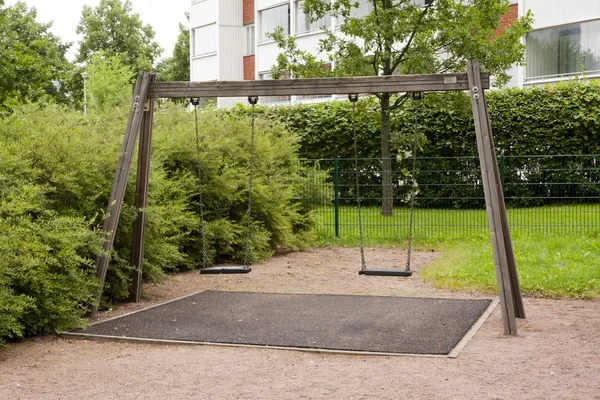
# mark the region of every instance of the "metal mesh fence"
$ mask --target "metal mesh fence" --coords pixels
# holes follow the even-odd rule
[[[536,234],[594,235],[600,233],[600,155],[549,155],[545,156],[499,156],[498,161],[511,231]],[[317,215],[319,235],[350,239],[358,236],[358,222],[356,208],[356,171],[359,175],[363,229],[365,238],[389,240],[407,240],[410,214],[410,186],[412,181],[413,159],[392,160],[393,216],[381,216],[382,196],[382,159],[359,159],[356,167],[354,159],[337,159],[303,160],[308,178],[302,198],[303,204]],[[415,158],[416,195],[414,199],[414,238],[456,237],[488,233],[487,217],[478,157],[450,157],[446,158]]]

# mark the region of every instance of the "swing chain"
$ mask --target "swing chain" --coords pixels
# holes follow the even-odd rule
[[[406,271],[410,271],[411,263],[411,257],[413,242],[413,230],[414,208],[414,203],[416,188],[416,156],[418,141],[417,132],[418,134],[418,112],[420,101],[423,97],[421,92],[414,92],[412,95],[415,106],[414,105],[415,111],[414,110],[415,117],[413,139],[413,145],[411,153],[412,160],[411,183],[410,200],[409,223],[409,232],[407,250],[407,258]]]
[[[195,129],[196,153],[196,166],[199,190],[199,202],[200,210],[201,228],[202,250],[202,269],[206,269],[208,265],[207,248],[206,243],[205,224],[202,182],[201,155],[200,139],[199,134],[198,112],[199,98],[191,98],[190,101],[194,107]]]
[[[356,190],[357,212],[359,231],[359,235],[361,259],[361,270],[366,270],[366,264],[364,252],[363,235],[361,212],[361,205],[359,176],[358,155],[357,135],[356,120],[356,103],[358,100],[358,94],[349,94],[348,97],[349,100],[352,104],[352,123],[354,147],[354,154],[356,181]]]
[[[248,96],[248,102],[252,105],[251,114],[251,131],[250,154],[248,165],[249,171],[249,192],[248,197],[247,220],[247,226],[245,250],[244,267],[246,270],[249,266],[250,242],[251,238],[251,215],[252,203],[253,181],[254,158],[255,152],[255,147],[254,143],[255,139],[255,106],[258,102],[258,96]]]

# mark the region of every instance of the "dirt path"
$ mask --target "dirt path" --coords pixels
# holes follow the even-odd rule
[[[357,399],[600,399],[600,301],[559,301],[525,298],[528,320],[519,321],[519,338],[504,337],[498,308],[456,359],[439,358],[331,355],[251,348],[154,346],[64,340],[56,337],[37,338],[0,350],[0,399]],[[435,257],[435,253],[418,253],[414,258],[414,278],[364,277],[356,273],[359,257],[355,249],[326,248],[276,257],[264,264],[255,266],[249,275],[209,276],[192,273],[181,274],[159,285],[146,285],[146,293],[151,298],[138,305],[127,304],[99,317],[105,318],[205,289],[299,293],[326,293],[471,298],[479,295],[439,291],[420,281],[418,271]],[[378,248],[367,252],[367,261],[378,267],[390,267],[393,260],[405,260],[402,251]]]

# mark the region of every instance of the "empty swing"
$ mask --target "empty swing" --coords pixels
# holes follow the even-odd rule
[[[417,149],[417,143],[418,117],[417,108],[415,105],[415,118],[413,138],[412,159],[411,186],[409,202],[410,206],[409,219],[409,232],[407,250],[407,262],[404,269],[393,268],[389,269],[375,268],[367,268],[364,252],[363,235],[361,209],[360,185],[359,178],[358,153],[356,122],[356,103],[358,99],[358,94],[350,94],[348,97],[352,105],[352,116],[354,149],[354,157],[356,181],[356,188],[357,214],[359,230],[359,236],[361,259],[361,268],[358,275],[389,276],[408,277],[412,276],[411,265],[411,259],[413,235],[414,204],[416,184],[416,162],[415,157]],[[416,105],[422,97],[421,92],[415,92],[412,97]]]
[[[252,270],[249,265],[250,243],[251,237],[251,218],[252,198],[253,176],[253,169],[255,149],[254,147],[255,131],[255,106],[258,101],[258,96],[248,96],[248,102],[252,105],[251,118],[251,135],[249,165],[249,188],[247,212],[247,229],[246,234],[244,263],[240,266],[230,266],[208,267],[208,259],[206,245],[206,240],[204,210],[202,186],[202,173],[201,164],[200,145],[198,121],[198,112],[199,98],[192,98],[191,103],[194,107],[196,143],[196,168],[199,190],[199,200],[201,223],[202,249],[202,266],[200,270],[200,274],[243,274],[248,273]]]

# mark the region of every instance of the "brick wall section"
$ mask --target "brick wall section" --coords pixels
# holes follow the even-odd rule
[[[243,74],[244,80],[254,80],[255,78],[255,55],[248,55],[250,56],[245,56],[243,59]]]
[[[516,4],[513,4],[509,5],[509,11],[505,14],[502,16],[502,20],[498,28],[496,29],[495,34],[498,35],[502,34],[503,30],[507,27],[511,25],[514,21],[518,19],[518,4],[514,3]]]
[[[254,23],[254,0],[243,0],[243,24],[245,25],[249,24]]]

